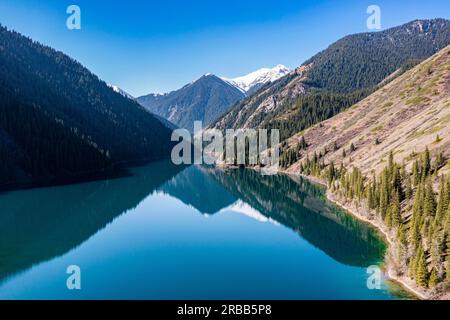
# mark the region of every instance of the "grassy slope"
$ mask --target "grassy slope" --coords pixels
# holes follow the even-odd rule
[[[325,158],[325,162],[333,161],[338,164],[344,161],[344,165],[357,167],[365,173],[369,173],[372,169],[379,173],[386,164],[388,155],[392,149],[396,162],[405,161],[410,164],[413,159],[410,155],[413,151],[422,152],[427,145],[433,155],[438,150],[442,150],[446,159],[450,156],[450,45],[435,55],[396,79],[346,111],[307,130],[289,139],[289,144],[293,145],[304,135],[309,147],[295,164],[287,170],[291,172],[298,172],[299,164],[309,154],[318,153],[326,147],[329,152]],[[357,150],[350,154],[350,146],[352,142]],[[343,148],[345,148],[347,155],[343,160]],[[333,151],[335,141],[339,149]],[[440,170],[449,171],[448,165]],[[435,141],[438,135],[440,142]],[[374,143],[378,138],[379,144]]]

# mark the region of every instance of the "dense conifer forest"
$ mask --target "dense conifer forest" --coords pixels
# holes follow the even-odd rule
[[[59,52],[0,26],[0,184],[19,182],[37,182],[41,180],[75,175],[82,173],[105,169],[118,162],[169,157],[171,148],[170,137],[171,131],[151,114],[135,102],[115,92],[88,70],[71,58]]]
[[[337,167],[333,162],[325,163],[323,153],[315,153],[311,158],[307,157],[300,167],[301,174],[319,177],[327,181],[328,186],[332,192],[345,199],[358,205],[366,205],[368,209],[381,219],[388,230],[396,235],[396,254],[402,273],[406,274],[422,287],[431,289],[441,283],[450,282],[450,175],[437,175],[438,170],[447,164],[440,152],[432,158],[427,148],[422,154],[411,153],[411,157],[414,161],[410,171],[406,170],[406,165],[396,163],[392,152],[390,153],[387,166],[379,175],[373,173],[371,177],[364,176],[359,169],[355,167],[348,169],[342,164]],[[351,156],[350,149],[345,156]],[[436,193],[433,185],[438,185]]]

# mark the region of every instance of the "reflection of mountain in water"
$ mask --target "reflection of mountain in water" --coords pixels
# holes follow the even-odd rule
[[[354,266],[367,266],[378,261],[383,254],[384,246],[375,233],[366,225],[361,223],[325,200],[323,189],[314,185],[303,179],[295,180],[285,175],[269,176],[263,176],[254,170],[213,170],[201,168],[204,173],[213,177],[221,184],[227,188],[229,192],[248,204],[265,216],[278,222],[296,231],[305,239],[338,261],[342,263]]]
[[[132,175],[124,178],[108,180],[58,187],[34,189],[2,194],[0,200],[0,281],[12,274],[36,264],[66,253],[92,236],[122,213],[137,206],[142,200],[162,184],[180,171],[181,167],[176,167],[168,162],[156,162],[144,167],[132,169]]]
[[[123,213],[135,207],[150,194],[157,190],[168,194],[196,208],[202,213],[212,214],[224,210],[237,212],[261,221],[269,221],[280,223],[297,232],[308,241],[341,263],[357,266],[365,266],[377,261],[381,257],[383,249],[375,234],[368,228],[324,200],[323,190],[301,179],[295,180],[285,176],[263,176],[253,170],[223,170],[191,166],[180,172],[181,167],[175,167],[168,162],[159,162],[131,170],[131,175],[123,178],[47,188],[32,189],[2,194],[0,200],[0,281],[13,274],[39,263],[64,254],[81,244]]]
[[[219,183],[210,175],[205,173],[198,166],[190,166],[162,186],[161,186],[160,190],[180,200],[186,204],[192,206],[202,213],[207,214],[212,214],[216,213],[225,207],[235,202],[237,199],[233,196]]]

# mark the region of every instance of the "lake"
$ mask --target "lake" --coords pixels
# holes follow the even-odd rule
[[[381,289],[370,290],[367,285],[367,266],[381,264],[386,246],[376,232],[327,201],[322,188],[298,177],[278,176],[263,176],[256,171],[243,169],[227,170],[199,166],[177,167],[165,161],[130,169],[127,175],[107,180],[0,193],[0,299],[392,299],[408,297],[395,285],[382,279]],[[66,281],[69,276],[66,272],[69,265],[79,266],[81,271],[81,290],[67,290]]]

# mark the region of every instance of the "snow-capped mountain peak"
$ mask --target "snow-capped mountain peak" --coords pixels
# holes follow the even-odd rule
[[[266,83],[275,81],[289,73],[291,70],[283,65],[279,64],[272,68],[262,68],[258,70],[241,77],[233,78],[232,79],[223,77],[221,79],[236,87],[245,93],[249,93],[249,92],[260,87]]]

